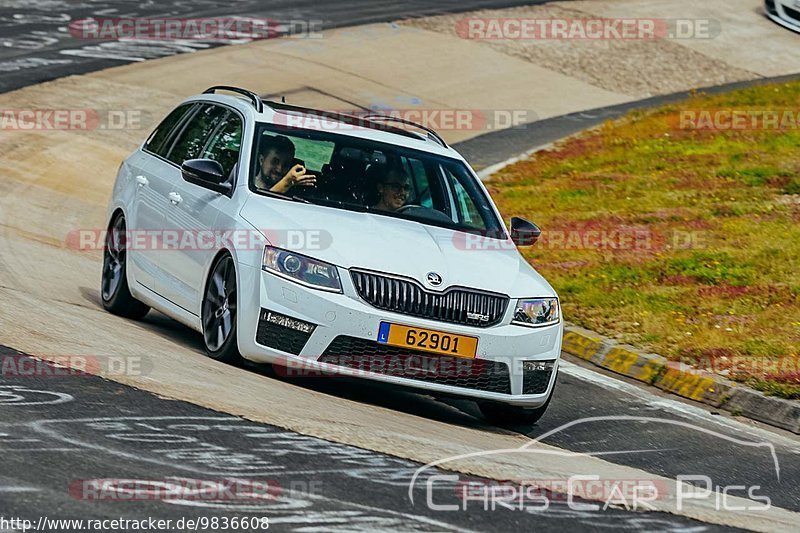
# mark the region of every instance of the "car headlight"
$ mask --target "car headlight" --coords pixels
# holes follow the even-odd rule
[[[531,298],[527,299],[520,299],[517,304],[512,321],[513,324],[535,327],[546,326],[556,324],[560,321],[560,312],[559,303],[557,298]]]
[[[262,269],[309,287],[335,292],[342,292],[342,289],[337,267],[331,264],[321,261],[293,252],[270,246],[266,246],[264,252],[262,263]]]

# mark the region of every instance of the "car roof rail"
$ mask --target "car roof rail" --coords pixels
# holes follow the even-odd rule
[[[253,104],[257,112],[263,112],[263,103],[260,97],[256,94],[248,90],[232,86],[212,86],[204,91],[203,94],[214,94],[218,91],[227,91],[236,93],[247,97]]]
[[[409,120],[384,114],[369,114],[364,117],[364,120],[386,122],[394,122],[418,128],[426,132],[430,138],[442,145],[445,149],[449,147],[444,140],[435,130]]]
[[[276,111],[285,111],[303,113],[320,117],[334,119],[352,125],[369,129],[375,129],[405,136],[416,139],[425,139],[416,133],[399,127],[381,125],[364,117],[357,116],[339,112],[325,111],[312,108],[265,100],[264,103],[269,107]]]

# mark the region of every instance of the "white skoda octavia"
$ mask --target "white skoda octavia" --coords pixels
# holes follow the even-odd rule
[[[419,389],[434,395],[475,399],[488,419],[501,424],[532,423],[543,415],[554,390],[563,332],[559,301],[552,287],[519,255],[516,245],[534,243],[541,232],[534,224],[512,217],[509,233],[482,183],[463,158],[430,129],[389,116],[356,117],[263,101],[255,93],[232,87],[214,87],[178,105],[120,168],[110,201],[102,278],[102,300],[107,311],[131,318],[142,318],[152,307],[201,332],[209,357],[230,363],[244,359],[275,364],[297,375],[338,375],[360,377]]]

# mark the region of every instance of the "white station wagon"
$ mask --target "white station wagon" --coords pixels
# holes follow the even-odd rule
[[[252,361],[273,364],[296,375],[359,377],[422,390],[429,394],[474,399],[487,419],[500,424],[533,423],[543,415],[554,390],[563,332],[559,300],[552,287],[519,255],[516,245],[533,244],[541,233],[533,223],[512,217],[509,232],[479,178],[461,156],[429,128],[385,115],[358,117],[263,101],[258,95],[240,88],[219,86],[186,100],[169,114],[138,150],[122,162],[110,200],[102,279],[102,300],[107,311],[138,320],[152,307],[202,333],[209,357],[225,362]]]

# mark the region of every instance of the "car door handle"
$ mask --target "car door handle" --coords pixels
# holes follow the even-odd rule
[[[173,205],[177,205],[182,202],[182,197],[176,192],[170,192],[168,196],[170,201]]]
[[[145,176],[139,175],[135,177],[136,183],[137,181],[138,186],[143,187],[149,185],[149,181]]]

